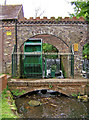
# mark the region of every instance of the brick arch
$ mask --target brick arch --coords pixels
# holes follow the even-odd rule
[[[43,43],[48,43],[56,47],[60,53],[70,53],[70,48],[68,44],[63,40],[59,37],[55,35],[49,34],[39,34],[35,35],[29,38],[41,38],[43,41]],[[21,44],[20,48],[23,49],[23,45],[25,41],[26,42],[28,40],[24,41],[22,45]]]
[[[32,36],[43,35],[47,34],[49,35],[56,36],[54,37],[59,38],[57,39],[65,44],[63,44],[61,45],[65,48],[75,43],[78,43],[79,45],[79,51],[81,55],[82,52],[80,43],[81,45],[83,41],[84,42],[86,38],[86,31],[87,33],[86,25],[65,25],[67,24],[61,25],[53,24],[47,25],[49,24],[34,24],[28,25],[23,24],[23,25],[18,27],[18,46],[19,44],[18,49],[19,49],[22,44],[29,38],[34,37]],[[57,45],[53,45],[57,48],[58,48],[58,43]],[[59,48],[59,52],[62,52],[64,51],[60,51],[60,50]],[[68,53],[68,50],[67,51]],[[70,53],[70,50],[69,51]]]

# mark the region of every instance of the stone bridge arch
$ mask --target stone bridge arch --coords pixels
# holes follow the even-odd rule
[[[19,80],[11,79],[11,81],[8,81],[8,84],[10,91],[17,90],[17,89],[21,92],[21,96],[24,95],[25,95],[30,92],[41,90],[52,90],[68,96],[71,96],[73,94],[77,94],[78,96],[79,92],[81,94],[88,94],[87,82],[86,81],[88,80],[82,80],[82,83],[80,80],[78,81],[71,79],[72,80],[66,79],[67,80],[63,79],[62,80],[58,79],[43,79],[32,81],[26,80],[28,81],[24,80],[21,80],[23,79]],[[23,91],[24,89],[24,93]]]

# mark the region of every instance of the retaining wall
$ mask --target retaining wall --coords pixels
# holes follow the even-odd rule
[[[0,92],[4,89],[6,89],[7,85],[7,75],[3,74],[5,75],[1,75],[0,78]]]

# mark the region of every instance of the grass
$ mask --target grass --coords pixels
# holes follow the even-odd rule
[[[6,73],[6,76],[7,75],[12,75],[10,73]],[[0,73],[0,76],[5,74],[5,73]]]
[[[4,75],[0,73],[0,77],[2,75]]]
[[[8,103],[8,98],[7,89],[5,89],[2,91],[0,103],[1,112],[0,110],[1,116],[0,117],[3,118],[18,118],[11,110],[11,109]]]
[[[15,116],[11,110],[9,105],[8,104],[7,99],[4,98],[2,101],[2,118],[17,118],[17,116]]]

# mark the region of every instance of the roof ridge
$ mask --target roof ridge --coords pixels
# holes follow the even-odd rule
[[[22,6],[22,4],[9,4],[7,5],[0,5],[1,6]]]
[[[0,20],[3,19],[3,20],[6,19],[18,19],[18,17],[22,8],[22,4],[17,4],[19,5],[0,5],[0,7],[2,11],[0,14],[1,16],[0,15]],[[20,18],[22,18],[24,16],[21,14]]]
[[[22,4],[21,7],[18,12],[17,14],[17,18],[22,8]]]

